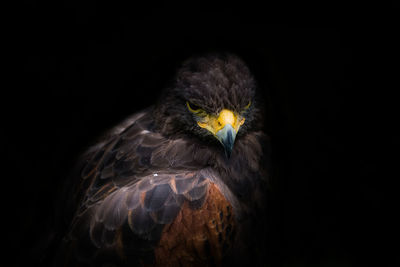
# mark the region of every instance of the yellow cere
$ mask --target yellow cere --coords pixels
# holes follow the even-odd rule
[[[198,109],[192,108],[188,101],[186,104],[189,111],[197,115],[199,119],[197,123],[199,126],[208,130],[215,135],[218,131],[222,129],[228,124],[229,124],[235,129],[236,133],[239,131],[240,126],[244,124],[245,120],[242,116],[232,111],[227,109],[223,109],[217,116],[208,114],[202,109],[198,108]],[[245,108],[246,109],[250,108],[251,101]]]
[[[245,121],[245,119],[231,111],[227,109],[223,109],[218,115],[219,116],[210,115],[206,115],[202,120],[197,122],[199,126],[208,130],[214,134],[214,135],[228,124],[232,125],[236,132],[238,132],[240,127]]]

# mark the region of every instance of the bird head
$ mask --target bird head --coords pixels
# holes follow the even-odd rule
[[[166,111],[167,116],[170,121],[167,118],[164,123],[173,127],[165,127],[172,132],[180,129],[184,129],[186,133],[190,133],[195,135],[203,140],[216,141],[224,148],[225,155],[229,158],[234,148],[235,140],[241,135],[246,133],[251,127],[253,121],[257,116],[257,109],[255,103],[255,83],[254,79],[245,63],[241,59],[234,55],[230,54],[209,54],[209,55],[192,58],[183,63],[182,67],[178,70],[174,86],[169,90],[165,100],[161,100]]]
[[[191,104],[188,100],[186,103],[188,109],[192,114],[194,120],[198,127],[203,128],[206,132],[202,133],[205,134],[210,135],[210,134],[220,142],[224,148],[227,158],[231,155],[236,137],[242,125],[245,123],[246,119],[243,113],[239,113],[229,109],[224,108],[218,112],[214,113],[209,113],[199,107],[198,105]],[[251,101],[243,108],[244,111],[248,109],[251,105]]]

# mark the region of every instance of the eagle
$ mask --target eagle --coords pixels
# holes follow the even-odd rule
[[[56,266],[223,266],[241,264],[258,265],[264,256],[266,235],[265,196],[268,174],[267,166],[269,136],[263,132],[263,105],[256,93],[257,84],[247,65],[238,56],[228,53],[212,53],[190,58],[183,62],[177,70],[171,83],[163,92],[155,104],[129,117],[106,134],[82,156],[69,199],[74,209],[69,228],[63,239]]]

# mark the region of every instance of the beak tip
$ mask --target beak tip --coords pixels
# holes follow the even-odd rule
[[[231,157],[232,152],[235,139],[236,135],[236,133],[232,126],[228,125],[222,129],[218,135],[220,141],[224,148],[226,157],[229,158]]]
[[[224,151],[225,149],[225,154],[228,159],[231,157],[232,151],[231,149],[225,148]]]

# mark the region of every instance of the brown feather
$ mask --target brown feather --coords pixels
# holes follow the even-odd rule
[[[155,250],[156,261],[155,266],[218,266],[222,264],[223,256],[230,247],[235,225],[232,207],[219,190],[214,183],[208,189],[206,201],[200,209],[196,210],[190,208],[188,202],[185,203],[173,223],[166,226],[162,232],[161,239]]]
[[[231,55],[220,57],[211,56],[186,62],[178,74],[175,87],[170,89],[159,104],[132,116],[112,130],[83,156],[79,174],[72,193],[71,210],[74,214],[70,228],[64,238],[62,263],[75,263],[82,262],[91,266],[100,266],[104,264],[123,266],[211,266],[235,263],[241,258],[256,262],[255,247],[260,247],[257,239],[262,239],[263,215],[259,213],[264,203],[262,182],[265,175],[260,162],[265,153],[260,141],[264,135],[256,125],[260,125],[258,107],[254,101],[255,83],[248,69],[240,59]],[[197,126],[191,113],[187,111],[185,101],[191,101],[213,114],[226,107],[240,113],[250,101],[254,104],[245,112],[246,122],[242,127],[235,142],[235,147],[230,159],[226,158],[220,145],[214,138]]]

